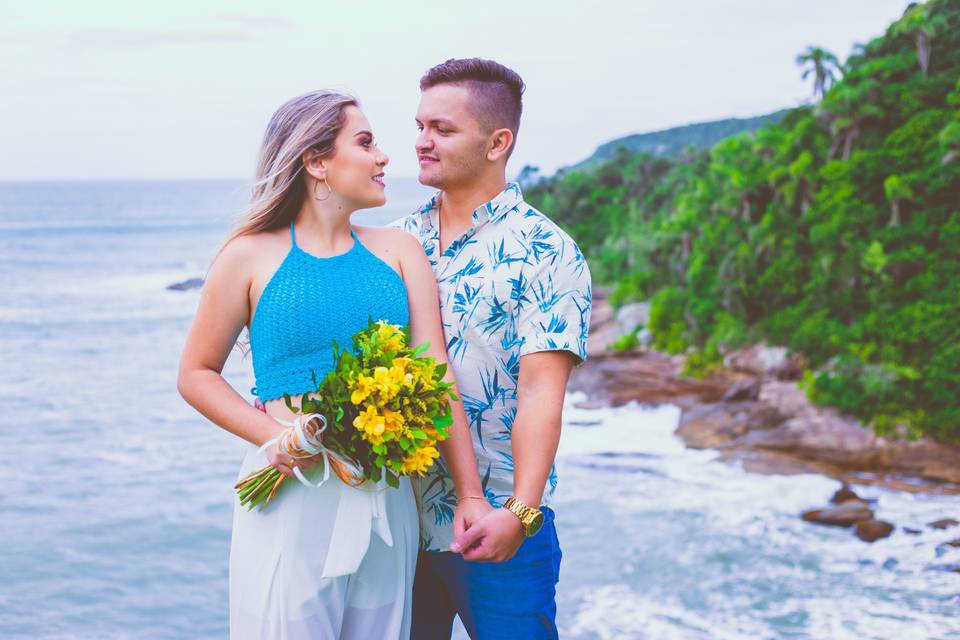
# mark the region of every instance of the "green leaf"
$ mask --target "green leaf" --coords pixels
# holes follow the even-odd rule
[[[430,345],[430,342],[426,342],[419,345],[414,349],[412,350],[411,355],[413,357],[417,357],[429,349]]]
[[[386,481],[388,485],[394,488],[399,488],[400,483],[399,482],[399,478],[390,471],[386,471]]]

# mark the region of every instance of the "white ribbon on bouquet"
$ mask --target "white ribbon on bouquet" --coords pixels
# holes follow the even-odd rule
[[[393,546],[393,540],[387,516],[384,492],[389,488],[384,479],[376,483],[365,482],[357,488],[339,482],[341,493],[330,541],[330,546],[321,578],[355,573],[368,549],[371,531],[376,532],[387,546]],[[311,413],[297,416],[292,422],[274,418],[279,424],[292,428],[297,436],[299,448],[311,457],[318,455],[322,456],[324,468],[322,479],[315,484],[306,479],[299,467],[293,467],[294,475],[301,484],[310,489],[321,488],[330,477],[330,458],[334,458],[357,477],[363,477],[363,470],[359,465],[324,446],[320,438],[329,424],[322,414]],[[270,445],[281,442],[279,436],[264,443],[258,450],[258,454],[263,454]],[[322,426],[311,433],[307,426],[312,419],[318,419]],[[295,456],[285,451],[290,457],[299,458],[304,456]]]

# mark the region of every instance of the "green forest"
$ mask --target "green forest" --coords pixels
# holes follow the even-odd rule
[[[689,149],[676,158],[637,153],[620,146],[609,160],[587,170],[563,170],[524,189],[526,198],[569,230],[589,259],[596,284],[613,286],[612,304],[651,300],[650,327],[657,350],[686,354],[686,373],[700,376],[721,363],[724,352],[762,339],[803,354],[808,366],[801,384],[812,400],[856,416],[882,434],[911,437],[927,434],[945,442],[960,442],[960,0],[931,0],[913,5],[881,36],[856,48],[845,62],[816,46],[797,55],[798,72],[811,82],[812,101],[758,130],[728,138],[708,150]]]

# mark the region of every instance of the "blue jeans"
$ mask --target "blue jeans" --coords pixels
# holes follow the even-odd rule
[[[555,597],[562,554],[556,533],[553,510],[543,507],[544,525],[536,535],[525,540],[513,558],[503,563],[466,562],[459,553],[420,551],[417,565],[413,594],[412,640],[450,640],[454,617],[458,615],[472,640],[554,640],[558,638]]]

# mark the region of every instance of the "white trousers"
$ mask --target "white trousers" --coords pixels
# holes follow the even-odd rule
[[[347,487],[333,473],[321,488],[306,488],[293,478],[287,478],[272,501],[261,511],[256,508],[249,512],[235,500],[230,561],[230,636],[232,640],[389,640],[410,638],[411,598],[419,535],[417,508],[409,479],[402,477],[399,489],[387,488],[382,497],[394,545],[388,546],[379,535],[371,535],[369,545],[357,570],[349,575],[321,578],[328,555],[338,553],[331,540],[338,508],[346,493],[360,490]],[[238,477],[243,477],[268,463],[251,445]],[[319,465],[307,472],[307,478],[316,481],[322,472]]]

